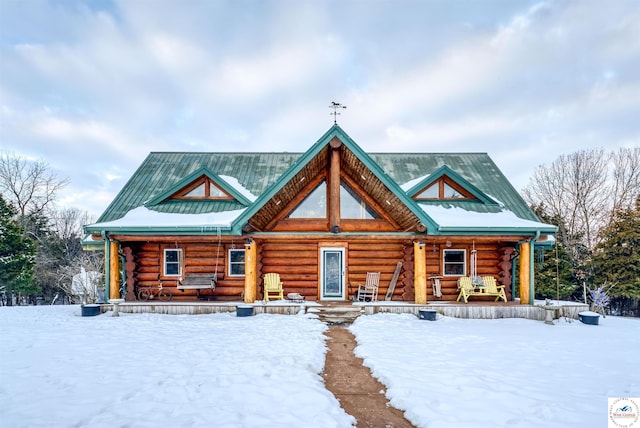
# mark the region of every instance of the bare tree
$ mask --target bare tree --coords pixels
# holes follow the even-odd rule
[[[523,192],[525,199],[532,205],[544,206],[549,212],[550,216],[562,219],[566,229],[562,235],[571,240],[579,239],[580,242],[566,242],[567,247],[571,249],[581,244],[590,250],[596,243],[598,232],[609,218],[609,213],[612,206],[610,185],[608,179],[608,158],[605,154],[604,149],[593,149],[580,151],[569,155],[562,155],[548,167],[541,165],[535,172],[528,185]]]
[[[611,154],[612,170],[612,196],[613,200],[612,213],[634,206],[635,202],[640,195],[640,148],[637,147],[633,148],[620,148],[618,151]]]
[[[82,252],[81,243],[83,235],[83,225],[94,222],[86,211],[82,211],[76,208],[65,208],[56,211],[51,214],[52,227],[61,240],[64,247],[65,258],[69,261],[76,258]]]
[[[58,288],[64,292],[73,303],[95,303],[101,296],[104,291],[104,261],[102,252],[86,252],[77,256],[71,264],[60,267],[57,272],[58,280],[57,279]]]
[[[54,202],[56,193],[69,183],[69,178],[60,178],[52,171],[47,163],[41,160],[30,161],[18,155],[0,152],[0,189],[6,200],[16,207],[19,217],[23,218],[28,214],[40,215]]]

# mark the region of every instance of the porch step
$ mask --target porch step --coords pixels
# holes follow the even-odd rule
[[[312,312],[317,314],[320,320],[329,324],[350,324],[363,313],[361,307],[348,305],[350,306],[342,305],[344,306],[321,306],[310,308],[309,307],[308,312]]]

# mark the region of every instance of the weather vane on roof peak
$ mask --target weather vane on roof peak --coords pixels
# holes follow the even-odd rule
[[[338,109],[345,109],[348,107],[336,102],[334,102],[332,101],[330,106],[328,107],[334,110],[334,111],[329,114],[334,116],[334,124],[337,124],[337,115],[341,115],[340,114],[338,111]]]

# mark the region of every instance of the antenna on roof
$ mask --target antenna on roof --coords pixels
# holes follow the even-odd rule
[[[334,110],[334,111],[329,114],[334,116],[334,124],[337,124],[337,115],[341,115],[340,114],[338,111],[338,109],[345,109],[348,107],[336,102],[334,102],[332,101],[330,106],[328,107]]]

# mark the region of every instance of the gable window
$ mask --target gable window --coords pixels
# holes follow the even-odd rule
[[[181,276],[182,272],[182,249],[164,249],[164,276]]]
[[[291,218],[303,219],[316,218],[327,218],[327,197],[326,182],[323,181],[295,208],[288,217]]]
[[[346,219],[375,219],[379,218],[378,214],[363,200],[358,195],[348,184],[341,180],[340,193],[340,217]]]
[[[414,199],[420,199],[424,200],[429,199],[475,199],[475,198],[452,180],[445,176],[444,176],[431,184],[416,195]]]
[[[204,176],[174,195],[174,198],[181,199],[233,199],[233,197],[228,194],[215,184],[212,180],[205,176]]]
[[[443,252],[443,269],[444,275],[453,275],[466,276],[466,250],[450,249],[445,249]]]
[[[245,276],[245,249],[228,249],[228,276]]]

